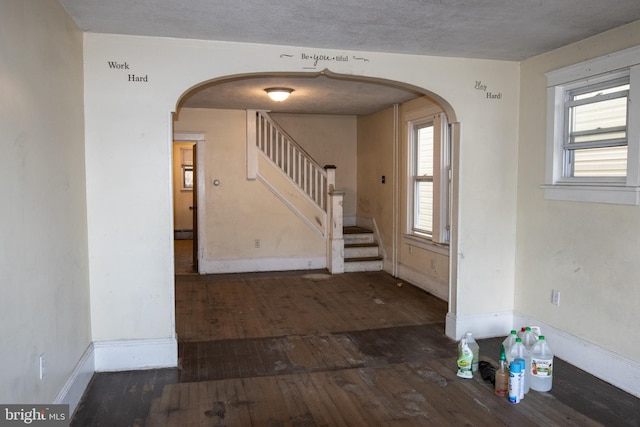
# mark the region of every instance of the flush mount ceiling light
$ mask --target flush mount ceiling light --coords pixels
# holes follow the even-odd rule
[[[289,88],[275,87],[265,89],[269,97],[273,100],[279,102],[286,100],[294,90]]]

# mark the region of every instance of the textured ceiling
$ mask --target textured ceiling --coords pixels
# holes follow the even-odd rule
[[[385,52],[519,61],[636,20],[640,19],[640,0],[324,0],[320,1],[302,0],[58,0],[82,30],[89,32],[258,43],[345,50]],[[370,106],[382,103],[391,104],[414,94],[365,83],[347,83],[330,79],[292,79],[286,84],[297,90],[288,102],[271,106],[291,112],[364,111]],[[256,82],[241,81],[208,88],[207,92],[191,96],[184,105],[215,108],[258,108],[264,96],[263,88],[276,85],[274,81],[261,80]],[[304,100],[308,105],[293,105]],[[322,96],[331,92],[333,97]]]
[[[636,0],[324,0],[320,1],[298,0],[59,0],[82,30],[90,32],[247,42],[336,49],[511,60],[521,60],[582,39],[640,18],[640,2]]]

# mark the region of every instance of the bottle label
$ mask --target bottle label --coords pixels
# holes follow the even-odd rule
[[[458,377],[467,378],[473,378],[472,366],[473,362],[473,355],[466,342],[459,347],[459,354],[457,362],[458,369],[457,374]]]
[[[458,367],[457,376],[464,378],[473,378],[472,367],[472,355],[468,355],[464,354],[457,362]]]
[[[552,369],[553,359],[549,359],[539,358],[532,357],[531,362],[531,372],[532,376],[541,377],[552,377]]]
[[[503,369],[498,369],[495,373],[495,392],[500,395],[508,395],[509,383],[509,374],[507,370]]]
[[[508,398],[511,403],[519,403],[521,399],[520,395],[521,383],[521,379],[518,373],[510,373],[508,385]]]

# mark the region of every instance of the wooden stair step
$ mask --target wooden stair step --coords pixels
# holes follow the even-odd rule
[[[355,243],[345,244],[345,247],[350,247],[354,248],[363,247],[376,247],[378,246],[377,242],[374,242],[370,243]]]
[[[362,257],[350,258],[346,258],[345,257],[344,262],[354,262],[373,261],[379,261],[383,260],[383,257],[379,256],[376,257]]]
[[[345,226],[347,227],[343,227],[343,234],[366,234],[373,233],[373,231],[361,227],[355,226]]]

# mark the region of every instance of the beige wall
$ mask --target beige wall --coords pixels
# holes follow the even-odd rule
[[[355,217],[356,211],[357,162],[356,157],[357,135],[357,124],[355,116],[302,114],[273,114],[269,115],[322,166],[329,165],[336,165],[336,188],[345,191],[343,211],[345,217]]]
[[[0,132],[2,136],[0,162],[0,243],[0,403],[51,403],[63,388],[91,341],[91,324],[89,308],[89,257],[87,246],[86,190],[83,107],[83,43],[82,34],[57,2],[48,0],[18,1],[0,0],[0,33]],[[39,356],[45,356],[45,377],[39,380]],[[111,206],[109,214],[118,216],[122,211],[121,206]]]
[[[407,214],[408,192],[407,188],[408,166],[408,138],[406,122],[403,117],[406,112],[426,107],[438,107],[428,97],[421,97],[398,106],[398,128],[394,128],[395,112],[394,107],[358,119],[358,218],[364,226],[375,221],[385,250],[385,270],[393,273],[394,250],[397,264],[397,276],[436,295],[444,300],[448,300],[449,278],[449,248],[445,246],[435,247],[424,239],[413,238],[407,235]],[[385,184],[381,182],[385,176]],[[397,142],[394,136],[397,132]],[[398,208],[394,214],[394,207]]]
[[[640,207],[630,206],[554,201],[543,200],[543,191],[539,186],[544,183],[546,134],[546,72],[640,44],[640,21],[531,59],[522,63],[519,148],[517,255],[515,310],[523,315],[538,320],[603,349],[638,361],[640,349],[637,338],[637,326],[640,322],[638,304],[640,297],[638,256],[640,248]],[[561,291],[561,304],[557,306],[551,304],[552,289]]]
[[[394,109],[387,109],[375,114],[358,118],[358,141],[357,150],[358,172],[357,180],[358,184],[357,213],[361,225],[368,226],[367,222],[375,220],[380,233],[380,238],[387,256],[385,260],[385,269],[391,270],[390,258],[393,252],[394,219],[393,214],[393,199],[395,182],[394,171]],[[385,183],[380,179],[385,175]]]

